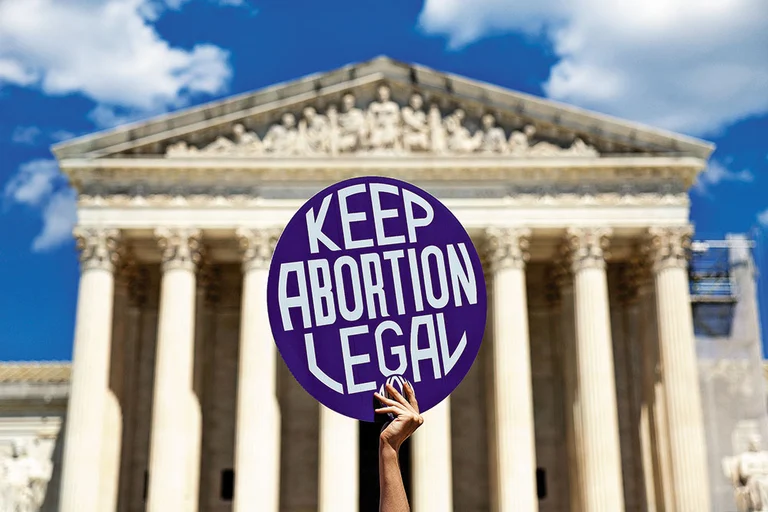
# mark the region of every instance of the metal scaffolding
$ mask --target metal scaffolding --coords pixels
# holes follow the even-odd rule
[[[692,242],[690,250],[689,275],[690,291],[694,322],[694,329],[696,336],[711,337],[727,337],[731,334],[735,306],[739,299],[739,291],[732,274],[731,249],[753,249],[754,241],[743,239],[727,239],[725,240],[705,240]]]

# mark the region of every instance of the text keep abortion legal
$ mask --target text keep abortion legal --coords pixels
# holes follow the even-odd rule
[[[355,381],[354,366],[372,363],[373,357],[382,376],[403,375],[410,368],[414,383],[421,382],[423,372],[430,372],[433,379],[440,379],[451,371],[467,346],[466,331],[458,342],[447,338],[445,308],[476,304],[478,300],[478,285],[467,245],[463,242],[426,246],[419,238],[430,230],[439,230],[432,205],[416,192],[387,183],[358,183],[340,189],[323,197],[320,207],[308,209],[305,217],[309,254],[318,257],[280,263],[277,287],[278,302],[283,331],[303,330],[308,369],[324,385],[341,394],[352,394],[376,390],[376,381]],[[317,349],[329,343],[340,343],[344,371],[345,383],[333,379],[318,364]],[[332,339],[314,339],[317,327],[329,327],[339,334]],[[351,208],[353,199],[370,201],[370,214]],[[328,226],[329,217],[340,219],[340,226]],[[385,198],[389,207],[383,207]]]

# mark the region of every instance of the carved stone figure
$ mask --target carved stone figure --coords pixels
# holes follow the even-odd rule
[[[535,128],[530,125],[526,125],[523,129],[523,131],[516,130],[512,132],[508,141],[508,150],[510,154],[517,156],[522,156],[526,155],[530,147],[530,139],[535,132]]]
[[[564,151],[561,147],[546,141],[541,141],[535,144],[531,144],[530,141],[535,133],[536,131],[535,127],[529,125],[525,127],[525,133],[529,140],[529,148],[528,153],[529,156],[540,157],[557,156]]]
[[[314,107],[306,107],[303,111],[303,118],[300,124],[300,131],[305,146],[308,153],[329,153],[331,146],[331,128],[328,116],[318,114]]]
[[[181,140],[168,146],[166,149],[166,156],[171,157],[182,157],[197,154],[199,151],[197,147],[190,145],[185,141]]]
[[[13,445],[13,453],[11,457],[0,458],[0,512],[38,512],[43,503],[48,482],[51,476],[52,466],[49,460],[44,459],[32,450],[28,443],[16,440]]]
[[[166,147],[166,157],[241,157],[267,154],[279,157],[333,155],[354,153],[373,154],[432,153],[438,155],[466,154],[478,152],[485,154],[501,154],[524,158],[537,157],[599,157],[598,151],[578,137],[567,147],[548,141],[533,142],[537,129],[532,125],[527,125],[506,137],[506,131],[489,112],[478,119],[469,119],[464,110],[460,108],[445,116],[435,103],[426,111],[423,97],[417,93],[411,94],[408,104],[401,108],[391,97],[390,87],[381,84],[377,91],[377,98],[364,110],[356,106],[356,98],[351,94],[344,94],[339,112],[333,104],[322,114],[313,106],[304,107],[299,123],[292,113],[284,113],[279,122],[269,127],[262,141],[242,124],[233,125],[231,136],[221,136],[201,149],[180,140]]]
[[[448,152],[448,135],[446,132],[441,113],[437,105],[431,104],[428,118],[429,124],[430,138],[432,153],[441,154]]]
[[[756,435],[750,439],[748,451],[740,455],[723,459],[723,469],[726,477],[730,479],[734,487],[734,493],[738,512],[768,511],[768,452],[761,450],[761,438]]]
[[[403,127],[402,141],[404,149],[409,152],[416,151],[428,151],[430,148],[430,128],[426,112],[423,109],[423,98],[418,94],[413,94],[409,101],[409,105],[405,106],[401,111]]]
[[[219,136],[212,142],[200,150],[201,153],[210,154],[224,153],[230,151],[236,144],[235,142],[223,136]]]
[[[460,153],[471,153],[477,149],[482,141],[482,133],[478,132],[473,136],[464,125],[465,113],[462,109],[457,109],[444,119],[444,126],[448,136],[448,149],[453,152]]]
[[[258,136],[253,132],[247,131],[244,125],[238,123],[233,126],[233,135],[237,148],[237,153],[245,155],[258,154],[263,151],[263,145]]]
[[[400,108],[398,104],[391,100],[391,93],[388,86],[383,85],[378,88],[378,99],[370,104],[368,108],[368,115],[370,131],[369,144],[373,150],[377,150],[398,149],[400,145],[399,134],[400,136]]]
[[[338,138],[337,143],[339,152],[353,152],[364,147],[367,141],[367,125],[365,115],[362,110],[355,106],[355,96],[348,94],[342,98],[342,111],[338,116]]]
[[[294,115],[290,113],[284,113],[281,118],[281,123],[273,125],[268,131],[263,140],[264,150],[269,153],[273,153],[283,155],[291,155],[297,153],[299,149],[298,146],[299,135]]]
[[[508,149],[506,136],[504,130],[496,125],[496,121],[492,114],[484,114],[481,119],[482,127],[482,133],[480,147],[481,151],[489,153],[506,153]]]
[[[569,148],[563,151],[563,152],[569,156],[584,156],[595,157],[599,156],[599,152],[593,147],[588,145],[580,138],[576,138]]]

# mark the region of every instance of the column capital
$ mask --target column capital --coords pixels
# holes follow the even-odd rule
[[[115,272],[115,267],[119,260],[119,250],[120,230],[112,228],[89,228],[77,227],[73,230],[73,234],[76,239],[77,247],[80,252],[81,272],[96,269],[105,270],[111,272]]]
[[[531,230],[527,228],[493,227],[487,229],[485,233],[485,257],[493,272],[506,268],[510,268],[523,269],[530,256],[528,251],[530,243]]]
[[[163,271],[175,269],[185,269],[194,271],[201,260],[202,249],[201,238],[201,233],[199,229],[187,228],[156,228],[154,235],[162,252],[162,265]]]
[[[609,238],[612,234],[612,229],[600,227],[574,228],[573,227],[566,230],[566,234],[565,243],[563,248],[564,256],[570,267],[574,273],[587,268],[605,268],[605,257],[609,244]]]
[[[236,232],[243,262],[243,271],[246,272],[256,269],[268,269],[273,253],[282,230],[279,228],[253,228],[239,227]]]
[[[653,270],[657,272],[666,268],[680,268],[685,269],[687,266],[687,251],[690,246],[691,238],[693,231],[692,225],[684,226],[660,227],[652,227],[648,229],[644,250],[648,255],[653,266]]]

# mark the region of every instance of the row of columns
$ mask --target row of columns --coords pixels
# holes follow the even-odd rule
[[[569,436],[572,482],[578,482],[579,492],[572,493],[573,508],[580,512],[614,512],[624,509],[620,448],[607,283],[604,253],[611,231],[600,228],[568,229],[563,249],[573,291],[574,373],[572,432]],[[201,413],[194,382],[196,270],[201,256],[200,231],[193,229],[158,229],[155,234],[163,255],[151,437],[147,511],[195,511],[198,507]],[[81,275],[60,506],[62,512],[102,512],[105,501],[98,491],[117,479],[119,463],[104,464],[103,453],[120,454],[119,441],[107,411],[115,265],[119,255],[119,232],[113,229],[76,230],[81,256]],[[530,229],[496,227],[486,232],[487,266],[492,274],[493,362],[492,482],[494,511],[537,512],[535,437],[525,275]],[[275,351],[267,318],[266,289],[268,266],[279,232],[271,229],[238,229],[237,234],[243,257],[243,291],[240,339],[235,458],[235,512],[254,509],[277,512],[279,504],[280,413],[276,395]],[[686,273],[685,243],[690,235],[688,227],[649,229],[647,248],[657,295],[659,340],[666,409],[666,431],[671,463],[671,492],[674,511],[709,510],[705,447]],[[450,403],[448,399],[425,415],[426,423],[413,438],[413,509],[417,512],[452,509]],[[320,419],[319,512],[356,512],[359,493],[356,485],[338,485],[338,474],[357,474],[357,424],[321,406]]]

